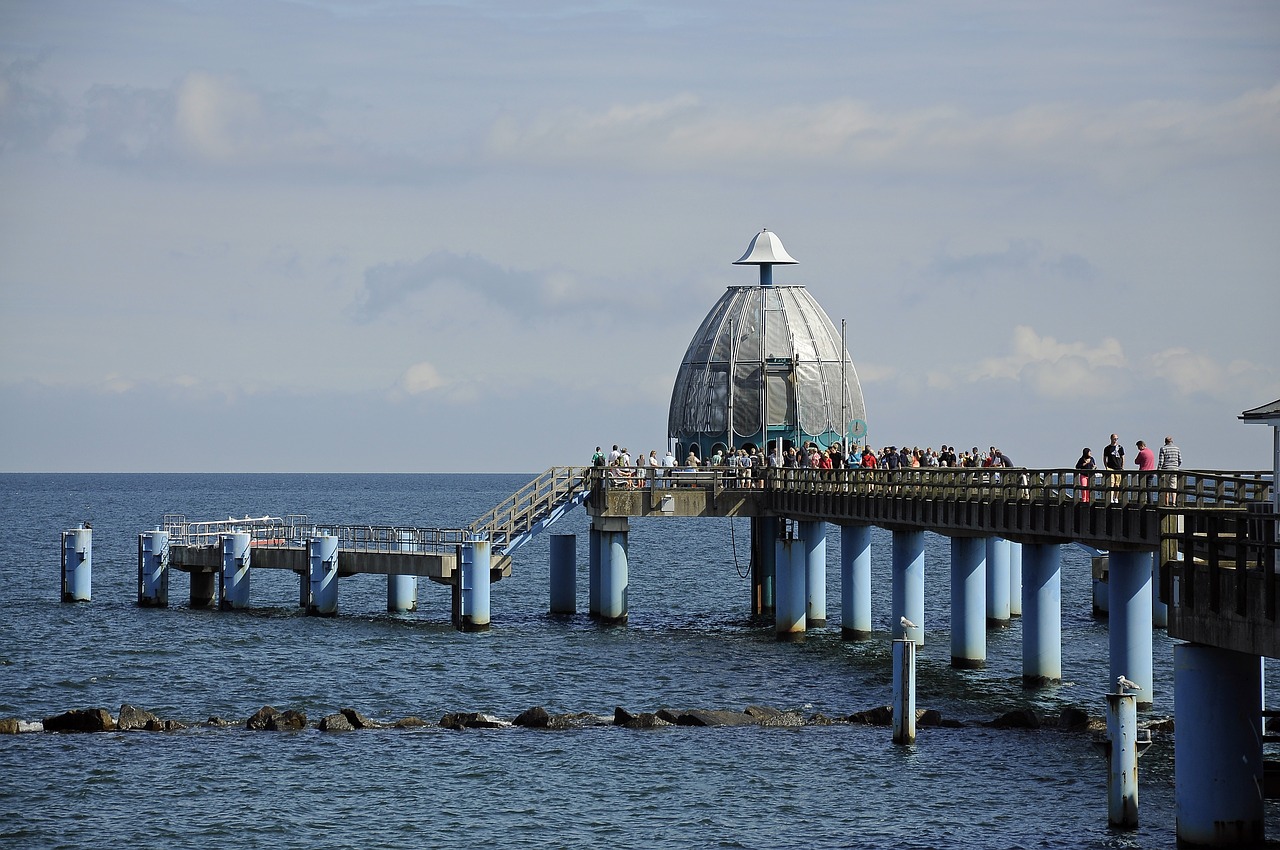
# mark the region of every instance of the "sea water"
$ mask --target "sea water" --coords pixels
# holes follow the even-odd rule
[[[293,848],[446,847],[708,847],[1167,848],[1174,843],[1172,740],[1160,733],[1140,764],[1140,828],[1125,833],[1107,828],[1105,764],[1088,734],[994,729],[981,724],[1006,711],[1027,706],[1052,719],[1067,705],[1101,716],[1109,683],[1106,623],[1092,618],[1089,555],[1075,546],[1062,549],[1063,683],[1023,689],[1019,623],[988,633],[986,668],[959,672],[949,664],[949,549],[946,538],[926,535],[926,642],[917,655],[917,705],[964,722],[962,728],[920,728],[915,746],[894,746],[889,728],[853,726],[534,730],[515,728],[453,732],[434,726],[445,712],[476,711],[507,719],[534,705],[554,713],[767,706],[835,718],[890,702],[890,535],[872,532],[875,637],[858,643],[840,640],[839,531],[828,525],[828,625],[798,644],[776,642],[771,628],[749,621],[748,521],[656,518],[631,522],[627,626],[601,628],[586,615],[587,516],[576,510],[552,530],[577,535],[579,615],[548,617],[548,538],[544,535],[516,553],[512,576],[492,587],[492,630],[461,634],[450,625],[450,590],[421,579],[418,612],[387,614],[385,577],[342,578],[337,618],[308,618],[298,606],[297,576],[284,570],[253,573],[250,611],[188,610],[186,574],[173,573],[167,610],[136,607],[137,535],[177,512],[192,520],[302,513],[319,523],[461,527],[530,480],[532,475],[0,474],[0,715],[36,720],[71,708],[136,706],[192,725],[183,732],[0,736],[0,846],[168,848],[178,846]],[[415,715],[433,724],[418,730],[274,733],[244,731],[243,719],[265,705],[303,710],[313,720],[348,706],[384,722]],[[59,602],[59,534],[83,521],[93,525],[93,600],[79,605]],[[1172,714],[1172,641],[1159,630],[1154,637],[1155,709],[1143,718]],[[210,715],[236,720],[237,728],[204,728]],[[1270,808],[1267,834],[1280,835],[1280,820]]]

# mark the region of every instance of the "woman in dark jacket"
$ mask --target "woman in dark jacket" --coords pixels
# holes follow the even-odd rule
[[[1092,472],[1096,467],[1096,463],[1091,453],[1091,449],[1086,447],[1082,450],[1082,454],[1074,467],[1082,472],[1077,477],[1081,502],[1088,502],[1090,497],[1089,484]]]

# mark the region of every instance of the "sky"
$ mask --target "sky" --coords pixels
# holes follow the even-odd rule
[[[1276,2],[833,2],[252,0],[0,0],[0,471],[527,472],[588,462],[596,444],[663,453],[672,383],[692,334],[727,286],[755,284],[757,269],[732,265],[761,227],[775,231],[798,264],[775,269],[775,282],[805,285],[845,335],[864,392],[871,444],[1001,447],[1017,465],[1070,468],[1085,445],[1098,453],[1114,431],[1128,449],[1172,435],[1192,469],[1271,469],[1272,429],[1236,417],[1280,397],[1280,11]]]

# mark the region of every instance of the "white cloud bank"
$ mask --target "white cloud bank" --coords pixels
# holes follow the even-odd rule
[[[525,162],[593,162],[676,169],[722,169],[773,162],[820,167],[878,167],[938,171],[987,163],[1092,170],[1112,178],[1131,168],[1147,174],[1192,158],[1270,154],[1280,142],[1280,84],[1214,104],[1182,100],[1132,102],[1114,108],[1067,103],[1031,105],[1005,114],[983,115],[947,104],[900,112],[852,99],[761,109],[707,103],[695,94],[683,93],[664,100],[612,105],[598,109],[565,108],[522,118],[509,115],[497,120],[488,137],[488,152],[493,158]]]
[[[1138,358],[1128,357],[1118,339],[1107,337],[1098,342],[1062,342],[1025,325],[1015,327],[1007,355],[983,359],[974,365],[954,364],[948,368],[931,370],[926,377],[928,387],[939,389],[994,382],[1013,382],[1040,398],[1063,402],[1119,398],[1139,383],[1159,382],[1176,398],[1196,395],[1228,401],[1244,398],[1272,398],[1280,394],[1280,374],[1275,367],[1242,360],[1221,363],[1204,353],[1176,347]],[[893,370],[858,367],[864,383],[896,379]]]

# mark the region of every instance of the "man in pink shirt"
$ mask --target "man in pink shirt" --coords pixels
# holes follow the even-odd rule
[[[1146,446],[1145,441],[1139,440],[1136,444],[1138,451],[1135,459],[1138,471],[1155,471],[1156,464],[1154,452]],[[1150,491],[1148,495],[1149,500],[1154,503],[1158,484],[1157,476],[1153,474],[1146,477],[1146,483]]]

